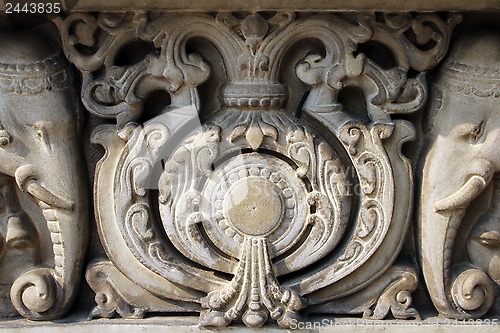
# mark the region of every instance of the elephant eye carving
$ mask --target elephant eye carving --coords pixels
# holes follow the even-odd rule
[[[481,123],[475,124],[465,124],[461,126],[463,127],[457,128],[458,132],[457,134],[458,134],[463,137],[464,140],[471,144],[476,144],[480,140],[484,133],[485,123],[484,121],[479,122]]]
[[[42,125],[38,124],[36,125],[29,125],[29,126],[33,131],[36,139],[42,142],[48,146],[49,148],[49,137],[47,129]]]
[[[482,136],[484,131],[484,121],[483,121],[478,124],[479,125],[474,126],[470,134],[469,138],[470,142],[474,144],[477,143]]]

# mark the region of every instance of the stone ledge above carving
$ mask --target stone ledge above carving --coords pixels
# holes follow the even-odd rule
[[[287,1],[277,0],[241,0],[237,1],[215,0],[207,1],[187,0],[183,1],[173,0],[154,0],[139,2],[132,0],[113,1],[89,0],[63,0],[62,3],[76,11],[86,11],[109,10],[113,11],[144,10],[185,11],[232,11],[236,9],[242,11],[268,11],[283,10],[306,11],[366,11],[370,10],[385,11],[447,11],[500,10],[500,0],[479,0],[475,1],[463,0],[444,1],[426,0],[391,1],[381,0],[361,0],[348,2],[341,0],[319,0],[314,1],[292,0]]]

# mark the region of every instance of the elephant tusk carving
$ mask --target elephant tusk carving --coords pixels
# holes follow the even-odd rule
[[[475,199],[487,186],[491,180],[493,175],[493,172],[488,172],[485,176],[479,175],[473,175],[458,191],[447,197],[437,201],[434,204],[434,211],[439,212],[448,211],[467,208],[471,201]]]
[[[71,211],[74,209],[74,204],[70,201],[60,197],[52,193],[45,188],[34,181],[28,181],[28,185],[26,186],[27,192],[36,198],[52,207],[64,210]]]
[[[21,190],[30,194],[38,200],[43,202],[52,207],[64,210],[71,211],[74,209],[74,203],[66,199],[60,197],[51,192],[41,185],[36,181],[35,170],[35,165],[25,165],[16,169],[15,176],[16,182],[18,186]]]

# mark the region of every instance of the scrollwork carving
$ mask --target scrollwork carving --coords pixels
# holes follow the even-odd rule
[[[417,288],[418,280],[416,271],[412,268],[403,266],[393,266],[367,288],[347,298],[343,298],[313,307],[310,311],[316,313],[329,313],[331,312],[349,314],[363,314],[363,318],[378,320],[386,318],[389,314],[398,319],[407,319],[411,318],[420,319],[420,315],[412,305],[412,300],[411,293]]]
[[[60,295],[58,295],[58,288],[51,269],[38,268],[29,271],[20,276],[14,283],[11,288],[11,299],[18,312],[25,317],[33,319],[41,319],[43,318],[41,314],[51,309],[55,306]]]
[[[210,73],[210,67],[196,54],[174,54],[175,47],[166,36],[176,36],[182,42],[184,32],[179,27],[188,22],[186,17],[174,17],[166,22],[164,16],[152,20],[146,13],[124,14],[102,13],[96,17],[88,14],[72,14],[64,20],[60,19],[56,21],[61,32],[61,37],[65,46],[65,52],[68,59],[84,72],[83,102],[88,110],[100,116],[118,119],[122,127],[141,116],[146,96],[154,90],[164,90],[172,95],[172,104],[178,106],[194,104],[199,105],[198,97],[193,97],[193,88],[205,81]],[[121,49],[139,39],[151,46],[151,51],[138,62],[130,66],[120,66],[117,57]],[[92,74],[103,66],[105,75]],[[94,51],[90,56],[81,49],[90,49]],[[160,55],[154,51],[155,48],[161,49]],[[104,37],[95,38],[102,33]],[[202,26],[205,22],[199,22]]]
[[[148,294],[181,308],[199,310],[201,325],[224,326],[239,320],[249,327],[258,327],[273,319],[284,328],[299,317],[299,312],[357,294],[367,316],[383,318],[390,312],[398,318],[419,317],[409,303],[417,282],[414,270],[391,268],[403,244],[410,221],[413,183],[411,163],[402,152],[402,144],[415,138],[413,124],[396,116],[418,111],[425,103],[428,91],[424,73],[444,58],[452,30],[459,20],[457,15],[444,20],[436,14],[358,15],[274,13],[160,14],[138,13],[71,14],[57,22],[68,58],[83,74],[82,96],[84,104],[98,117],[116,118],[117,125],[102,125],[94,131],[94,140],[107,151],[96,168],[95,196],[96,218],[102,242],[111,262],[105,270],[114,277],[102,279],[94,273],[104,268],[91,265],[87,279],[99,294],[96,314],[132,316],[150,311],[165,311],[165,304],[147,305]],[[282,84],[283,60],[296,43],[312,40],[320,46],[296,65],[294,74],[311,89],[302,108],[303,118],[293,117],[287,102],[290,88]],[[201,114],[199,86],[211,78],[211,57],[190,52],[189,42],[201,39],[210,42],[219,55],[225,73],[220,92],[222,108]],[[365,99],[365,117],[355,113],[339,97],[346,87],[360,88]],[[154,90],[164,91],[172,102],[150,119],[143,114],[145,102]],[[382,44],[393,53],[396,62],[389,68],[370,52],[370,42]],[[141,291],[137,297],[126,295],[121,286],[109,283],[118,277]],[[127,62],[120,57],[126,49],[134,59]],[[201,126],[192,130],[188,124],[202,118]],[[141,46],[135,53],[128,48],[135,43]]]
[[[91,317],[96,317],[111,318],[117,315],[126,318],[143,318],[150,309],[159,310],[167,312],[178,311],[181,309],[185,310],[190,308],[189,304],[182,306],[160,299],[134,284],[120,273],[110,262],[104,261],[98,261],[91,263],[86,274],[87,280],[92,289],[96,292],[95,299],[97,306],[91,311]],[[197,309],[194,305],[191,310]]]

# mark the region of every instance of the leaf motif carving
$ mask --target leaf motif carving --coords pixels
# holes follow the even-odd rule
[[[376,225],[383,221],[383,210],[380,205],[380,203],[374,200],[368,200],[364,202],[363,201],[359,217],[359,224],[357,233],[359,237],[364,238],[370,235],[374,229]]]
[[[257,150],[262,144],[264,139],[264,135],[260,127],[256,126],[257,125],[252,124],[246,133],[246,138],[249,144],[252,148],[252,149]]]
[[[367,236],[373,231],[375,224],[377,220],[377,213],[370,209],[366,210],[363,210],[360,216],[360,220],[359,221],[360,225],[358,233],[359,237],[363,238]]]
[[[144,204],[134,204],[128,209],[126,219],[131,221],[131,225],[133,226],[134,230],[140,237],[146,241],[150,240],[154,237],[154,233],[149,224],[149,207]]]
[[[238,125],[234,128],[229,137],[230,142],[233,142],[240,138],[244,136],[248,129],[249,125],[247,124],[241,124],[239,125]]]
[[[377,182],[376,172],[375,168],[372,164],[368,163],[366,163],[361,165],[358,169],[358,173],[362,187],[363,192],[368,195],[372,194],[375,190]]]
[[[258,122],[264,136],[268,137],[276,141],[278,140],[278,130],[274,126],[269,124],[263,120],[259,118]]]
[[[338,260],[345,263],[352,262],[358,255],[362,249],[362,245],[358,242],[356,241],[350,243],[344,252],[339,258]]]

